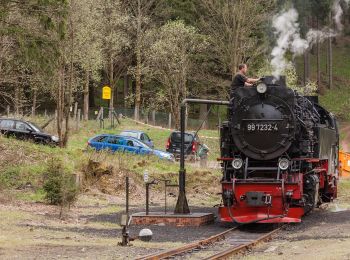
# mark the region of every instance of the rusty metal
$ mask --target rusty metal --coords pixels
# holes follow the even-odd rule
[[[210,237],[200,241],[189,244],[173,249],[168,250],[158,253],[145,256],[136,259],[139,260],[155,260],[162,259],[178,255],[189,251],[218,241],[224,239],[225,235],[237,229],[237,227],[235,227],[216,235]]]
[[[228,230],[219,234],[215,235],[203,240],[185,245],[174,249],[167,250],[162,252],[141,257],[136,260],[156,260],[169,258],[174,257],[178,255],[191,252],[196,249],[200,249],[207,245],[210,245],[222,240],[227,239],[229,234],[237,230],[237,227]],[[220,252],[207,258],[212,260],[217,259],[225,259],[237,253],[247,249],[263,241],[270,239],[272,235],[279,231],[282,228],[280,227],[256,239],[247,241],[243,244],[240,244]]]
[[[227,259],[234,255],[243,250],[246,250],[257,244],[266,240],[270,239],[272,235],[279,231],[282,228],[280,227],[252,241],[246,244],[241,245],[237,247],[233,247],[204,259],[208,260]]]
[[[155,185],[159,183],[155,180],[151,181],[153,182],[147,182],[146,185],[146,215],[149,215],[149,189],[151,185]]]

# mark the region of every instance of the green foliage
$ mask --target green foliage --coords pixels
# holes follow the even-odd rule
[[[289,65],[282,74],[286,77],[287,85],[287,86],[296,91],[301,95],[309,96],[312,95],[316,95],[318,90],[317,83],[314,81],[310,81],[304,86],[300,83],[298,75],[294,65],[290,64]],[[272,74],[272,70],[271,66],[267,61],[265,64],[258,72],[259,77],[267,76]]]
[[[159,10],[158,15],[160,19],[164,21],[171,20],[183,20],[187,24],[194,25],[198,22],[200,15],[200,0],[161,0],[159,6]]]
[[[78,189],[73,178],[72,174],[66,171],[62,161],[52,158],[47,166],[47,170],[45,176],[45,181],[43,187],[46,194],[45,198],[52,204],[64,206],[68,206],[75,202],[78,194]]]

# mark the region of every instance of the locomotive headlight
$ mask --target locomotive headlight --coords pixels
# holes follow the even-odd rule
[[[279,160],[279,164],[278,165],[281,170],[287,170],[289,166],[289,161],[287,159],[283,158]]]
[[[257,92],[261,94],[265,93],[267,90],[267,85],[263,83],[259,83],[257,86]]]
[[[243,165],[243,160],[239,158],[235,158],[232,162],[232,165],[235,170],[236,170],[240,169]]]

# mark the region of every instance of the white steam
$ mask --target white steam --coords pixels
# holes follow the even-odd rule
[[[333,19],[336,25],[336,27],[338,31],[342,31],[344,26],[343,26],[342,22],[342,18],[344,11],[342,5],[341,6],[342,0],[334,0],[332,8],[333,15],[334,13]],[[343,0],[343,1],[346,5],[346,9],[349,4],[350,0]]]
[[[274,47],[271,54],[272,56],[271,65],[273,69],[273,74],[277,79],[281,73],[289,66],[289,62],[285,59],[285,54],[289,49],[293,54],[298,55],[303,54],[304,50],[308,48],[308,42],[300,37],[300,29],[298,21],[299,16],[297,10],[292,8],[274,17],[272,26],[275,30],[275,34],[278,38],[277,39],[277,46]]]
[[[300,33],[300,27],[298,21],[299,15],[296,9],[290,8],[289,10],[285,10],[278,15],[274,16],[272,24],[277,40],[277,44],[273,49],[271,55],[272,56],[271,63],[273,71],[273,76],[277,78],[292,64],[285,58],[286,53],[289,51],[295,56],[301,55],[309,48],[318,42],[322,42],[328,38],[337,36],[337,32],[329,28],[324,28],[321,30],[312,29],[307,32],[306,39],[301,38]],[[343,9],[341,5],[341,0],[335,0],[332,7],[333,17],[338,32],[342,30],[343,26],[341,22],[343,13]],[[345,2],[348,6],[350,0],[345,0]]]

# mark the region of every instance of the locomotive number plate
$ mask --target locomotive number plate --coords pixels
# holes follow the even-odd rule
[[[246,128],[248,132],[253,132],[257,131],[262,132],[267,132],[278,131],[278,125],[274,123],[250,123],[246,125]]]

